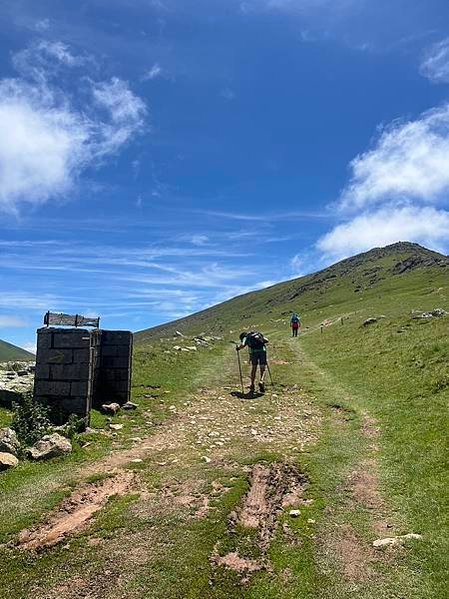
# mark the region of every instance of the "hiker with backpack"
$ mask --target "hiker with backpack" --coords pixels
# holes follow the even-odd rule
[[[251,375],[250,394],[253,394],[255,390],[255,380],[257,371],[257,367],[259,364],[260,372],[259,389],[261,393],[265,393],[265,387],[264,380],[267,367],[267,353],[266,346],[269,341],[261,332],[242,332],[240,336],[241,345],[236,345],[236,350],[239,351],[244,348],[247,347],[249,351],[251,366],[252,364]]]
[[[293,313],[291,319],[290,325],[292,330],[292,337],[297,337],[300,326],[301,326],[300,317],[297,313]]]

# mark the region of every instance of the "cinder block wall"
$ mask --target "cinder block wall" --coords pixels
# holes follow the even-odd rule
[[[116,402],[122,405],[130,400],[132,363],[133,337],[132,333],[128,331],[109,331],[103,330],[101,333],[101,345],[99,374],[96,387],[93,398],[93,406],[97,408],[105,403]]]
[[[37,350],[34,395],[36,400],[49,406],[51,419],[57,423],[65,422],[71,413],[88,420],[91,408],[100,406],[104,403],[117,402],[122,404],[130,399],[133,337],[129,331],[111,331],[76,329],[40,328],[37,333]]]
[[[99,346],[92,346],[91,332],[84,329],[72,329],[40,328],[37,333],[37,349],[34,394],[35,400],[43,403],[49,406],[51,419],[55,422],[60,423],[65,422],[71,413],[83,418],[88,418],[92,404],[92,355],[99,351]]]

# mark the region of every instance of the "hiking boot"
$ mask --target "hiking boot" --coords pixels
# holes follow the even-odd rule
[[[259,391],[262,393],[266,392],[265,391],[265,387],[264,382],[260,382],[259,385]]]
[[[254,394],[255,390],[255,389],[254,385],[251,385],[249,389],[249,394],[252,394],[250,395]]]

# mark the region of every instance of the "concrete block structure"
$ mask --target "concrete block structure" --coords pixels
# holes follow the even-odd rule
[[[42,327],[37,332],[37,350],[34,393],[35,400],[50,407],[50,418],[57,423],[64,423],[72,413],[85,419],[88,423],[91,407],[100,407],[103,403],[117,402],[122,405],[130,400],[133,335],[128,331],[120,331],[90,330],[78,328],[68,328]]]

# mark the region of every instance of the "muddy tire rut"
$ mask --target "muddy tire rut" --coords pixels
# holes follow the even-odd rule
[[[30,529],[26,529],[21,532],[15,546],[20,549],[39,551],[53,546],[61,542],[67,537],[87,528],[94,514],[104,507],[111,497],[125,495],[131,488],[135,476],[133,472],[127,471],[122,471],[111,477],[98,482],[85,485],[75,491],[52,513],[48,517],[44,523]]]
[[[220,547],[216,546],[211,558],[211,562],[215,568],[221,566],[236,572],[241,576],[242,582],[247,582],[252,573],[262,569],[268,569],[267,553],[278,527],[280,515],[288,508],[300,505],[307,482],[306,478],[296,465],[287,463],[264,464],[260,463],[253,466],[249,477],[250,487],[238,509],[230,514],[229,523],[229,535],[238,535],[240,530],[247,530],[255,533],[255,552],[261,556],[256,559],[252,556],[244,555],[244,551],[237,541],[237,547],[224,555],[220,555]]]

